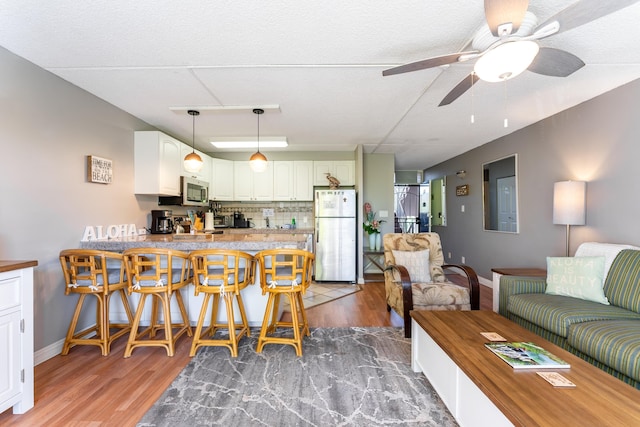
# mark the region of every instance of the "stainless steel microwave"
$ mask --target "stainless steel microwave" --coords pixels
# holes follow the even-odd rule
[[[182,206],[208,206],[209,202],[209,182],[198,180],[193,178],[182,176],[181,179],[181,188]]]

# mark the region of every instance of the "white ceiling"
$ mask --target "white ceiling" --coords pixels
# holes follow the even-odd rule
[[[442,98],[473,69],[471,62],[382,78],[382,71],[398,65],[462,50],[484,22],[483,0],[381,0],[265,1],[233,0],[222,1],[128,0],[79,1],[75,0],[0,0],[0,45],[183,141],[191,143],[192,119],[184,111],[172,112],[171,107],[249,106],[241,112],[203,112],[196,120],[196,148],[215,155],[215,150],[208,142],[211,137],[256,136],[257,126],[251,107],[278,104],[280,111],[265,113],[260,120],[260,136],[288,136],[291,151],[351,151],[361,143],[366,153],[395,153],[397,171],[426,168],[566,109],[640,77],[640,2],[590,23],[540,41],[540,45],[560,48],[577,55],[588,65],[565,79],[526,72],[505,84],[480,82],[450,106],[436,107]],[[572,0],[530,0],[529,9],[542,22],[571,4]],[[509,128],[503,128],[503,118],[509,119]],[[469,123],[472,108],[476,124]]]

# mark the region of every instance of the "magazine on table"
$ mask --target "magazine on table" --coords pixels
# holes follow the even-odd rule
[[[516,369],[533,369],[556,368],[560,369],[565,368],[571,368],[568,363],[544,349],[530,342],[494,342],[485,344],[486,347],[503,360]]]

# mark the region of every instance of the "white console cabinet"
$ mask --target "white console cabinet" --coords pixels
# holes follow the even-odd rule
[[[14,414],[23,414],[34,406],[34,378],[33,321],[33,267],[37,265],[37,261],[0,261],[0,413],[11,407]]]

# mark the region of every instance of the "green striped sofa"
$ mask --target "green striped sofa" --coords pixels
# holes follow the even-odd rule
[[[499,310],[500,314],[573,353],[587,361],[635,387],[640,389],[640,250],[625,249],[618,252],[613,259],[604,282],[604,292],[610,303],[609,305],[563,296],[545,294],[546,280],[541,278],[502,276],[500,281]]]

